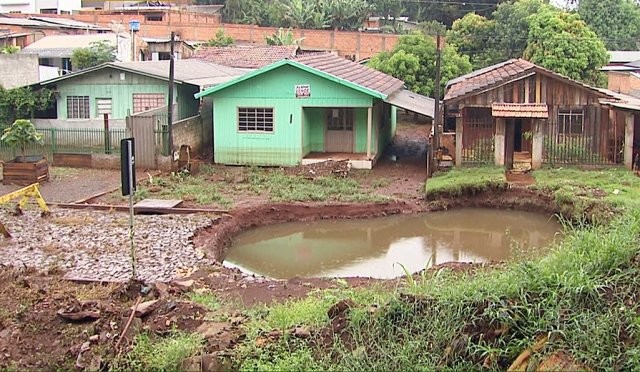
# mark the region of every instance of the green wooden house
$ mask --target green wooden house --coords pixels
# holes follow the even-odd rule
[[[405,90],[403,81],[383,73],[328,53],[306,55],[276,62],[238,78],[210,88],[195,95],[196,98],[209,97],[213,98],[214,136],[214,157],[217,164],[287,166],[312,163],[327,160],[348,160],[354,168],[370,169],[394,136],[396,124],[396,106],[433,117],[434,103],[432,99]]]
[[[57,118],[41,124],[49,126],[75,127],[79,128],[102,127],[103,114],[108,114],[110,119],[115,126],[124,126],[124,120],[128,114],[137,114],[154,109],[167,108],[169,71],[169,61],[122,62],[113,62],[104,64],[41,82],[40,85],[53,89],[56,93],[56,104]],[[213,85],[222,83],[244,74],[247,70],[236,69],[198,60],[177,60],[175,64],[175,83],[173,92],[175,108],[175,119],[187,118],[199,114],[200,102],[194,98],[194,94]]]

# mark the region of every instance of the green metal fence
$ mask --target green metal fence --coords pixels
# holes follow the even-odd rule
[[[29,145],[26,149],[27,155],[42,155],[52,162],[53,153],[64,153],[87,154],[95,153],[102,154],[119,154],[120,140],[126,136],[125,129],[111,129],[107,131],[100,129],[74,128],[70,129],[50,128],[40,128],[36,130],[43,135],[43,145]],[[20,149],[15,147],[10,147],[0,142],[0,160],[5,161],[11,160],[20,154]],[[4,127],[0,127],[0,134],[4,129]]]

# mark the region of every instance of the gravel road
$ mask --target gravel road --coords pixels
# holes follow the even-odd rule
[[[49,217],[40,217],[39,211],[34,208],[19,216],[14,216],[7,210],[0,210],[1,220],[13,236],[12,240],[0,237],[0,265],[24,265],[41,269],[51,269],[58,268],[67,272],[66,277],[83,280],[124,281],[131,277],[130,243],[129,236],[129,218],[127,213],[80,210],[53,209]],[[135,230],[134,239],[137,256],[137,269],[139,278],[151,281],[159,280],[164,281],[180,276],[196,267],[214,263],[203,252],[195,248],[192,240],[196,230],[210,225],[216,217],[203,215],[136,215],[135,220]]]

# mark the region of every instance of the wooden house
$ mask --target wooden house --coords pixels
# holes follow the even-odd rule
[[[640,132],[636,112],[629,106],[638,103],[634,98],[583,84],[522,59],[513,59],[465,75],[448,82],[444,99],[446,123],[451,136],[455,135],[455,165],[490,163],[508,168],[540,168],[543,164],[558,165],[600,165],[624,163],[630,168],[632,164],[634,132]],[[620,104],[628,106],[621,109]]]
[[[196,94],[196,98],[209,97],[213,100],[214,134],[214,157],[216,163],[242,165],[273,165],[282,166],[313,163],[330,159],[337,160],[348,160],[353,167],[370,169],[394,136],[396,123],[396,106],[428,116],[433,118],[434,100],[408,91],[401,80],[329,53],[320,53],[300,56],[276,62],[236,79]]]

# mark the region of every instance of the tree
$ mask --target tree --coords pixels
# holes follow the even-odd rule
[[[217,47],[224,47],[229,46],[234,44],[234,39],[230,36],[226,35],[223,29],[218,29],[214,38],[210,39],[206,44],[208,45],[206,46]]]
[[[405,81],[407,88],[417,93],[429,96],[433,96],[435,84],[436,44],[434,39],[426,36],[419,31],[400,37],[398,42],[391,52],[379,53],[370,60],[369,66]],[[471,71],[471,65],[468,56],[459,54],[455,46],[446,44],[442,53],[441,82],[441,92],[444,92],[444,87],[447,81]]]
[[[496,45],[494,38],[496,26],[496,22],[474,13],[468,13],[463,18],[456,20],[453,24],[451,29],[447,34],[447,42],[456,46],[461,53],[469,55],[474,69],[479,69],[498,62],[502,57],[501,53],[496,50]]]
[[[265,36],[265,40],[268,45],[297,45],[304,39],[302,38],[298,39],[294,39],[293,33],[291,29],[286,30],[286,31],[281,28],[279,28],[277,32],[270,36]]]
[[[585,23],[578,14],[546,9],[531,17],[527,48],[524,52],[524,57],[532,62],[574,79],[583,81],[590,84],[599,84],[601,80],[600,68],[608,62],[608,54],[603,42],[598,37]]]
[[[500,61],[509,59],[522,57],[524,51],[527,47],[530,24],[530,20],[532,16],[544,10],[555,11],[560,11],[548,4],[548,2],[541,0],[519,0],[502,3],[491,16],[495,23],[495,35],[493,39],[496,56],[496,60]],[[481,43],[478,47],[482,47]]]
[[[34,90],[28,87],[22,87],[6,90],[0,87],[0,126],[8,125],[16,120],[20,118],[32,118],[36,112],[46,110],[53,102],[53,91],[46,89]]]
[[[108,42],[106,41],[96,41],[91,43],[89,47],[85,48],[79,48],[74,51],[71,58],[72,64],[75,68],[80,70],[96,66],[106,62],[111,62],[115,61],[116,55],[115,56],[116,47]]]
[[[336,30],[355,30],[359,29],[370,14],[373,9],[372,5],[368,4],[366,0],[328,0],[327,4],[327,13],[329,14],[331,21],[331,27]]]
[[[640,41],[640,9],[637,4],[630,0],[581,0],[578,5],[577,12],[591,29],[593,29],[603,40],[606,47],[610,50],[636,50]]]
[[[20,148],[22,161],[26,160],[26,146],[32,144],[43,144],[43,135],[37,132],[35,127],[31,121],[26,119],[18,119],[9,127],[4,130],[3,134],[0,138],[1,141],[11,147],[16,146]]]

